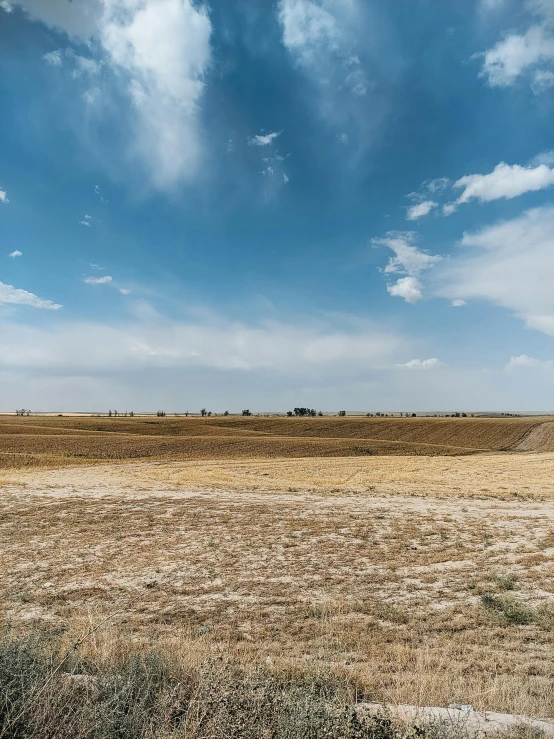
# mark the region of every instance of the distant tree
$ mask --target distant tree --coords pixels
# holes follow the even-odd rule
[[[411,416],[412,417],[416,417],[416,413],[412,413]]]
[[[118,414],[117,410],[114,410],[114,416],[116,416],[117,418]]]
[[[288,417],[292,417],[293,416],[293,412],[291,411],[287,411],[287,415]]]
[[[228,410],[225,410],[223,415],[225,416],[229,416],[229,414]]]
[[[206,414],[207,412],[205,408],[202,408],[200,412],[202,417],[206,416]]]
[[[211,417],[212,416],[212,412],[210,411],[209,410],[207,414],[209,416],[207,417]]]
[[[345,417],[346,415],[346,411],[344,410],[342,410],[338,412],[338,415],[341,417]]]
[[[112,417],[112,413],[111,408],[108,413],[108,416],[111,417]]]
[[[467,413],[463,412],[462,412],[461,416],[463,417],[467,417]]]
[[[249,409],[246,409],[242,410],[242,416],[250,416],[252,415]]]
[[[323,412],[320,410],[317,415],[320,417],[324,416],[323,415]]]
[[[294,415],[297,416],[301,417],[308,416],[316,416],[316,410],[312,408],[304,407],[298,407],[294,408]]]
[[[134,412],[132,411],[129,412],[130,417],[134,417]]]

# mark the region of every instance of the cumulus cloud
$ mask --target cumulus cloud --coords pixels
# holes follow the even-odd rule
[[[89,220],[82,220],[78,222],[79,224],[84,226],[87,227],[91,227],[91,224]]]
[[[105,65],[125,87],[132,112],[131,154],[146,166],[153,185],[160,189],[170,189],[180,182],[192,179],[201,167],[202,143],[198,117],[199,107],[204,89],[204,78],[211,61],[211,24],[206,7],[189,0],[56,0],[46,3],[42,0],[16,0],[26,9],[29,17],[68,34],[72,41],[98,44]],[[97,72],[97,61],[75,56],[75,75],[80,76]]]
[[[513,85],[520,77],[527,76],[534,92],[538,94],[551,86],[553,77],[554,53],[554,6],[550,0],[528,0],[526,6],[538,19],[523,33],[508,33],[493,47],[482,54],[483,62],[480,76],[485,77],[490,87],[507,87]]]
[[[273,132],[266,134],[255,135],[254,137],[250,138],[248,143],[253,146],[267,146],[273,143],[276,138],[279,137],[282,131],[277,132]]]
[[[443,259],[441,255],[432,255],[414,245],[415,237],[414,232],[388,232],[384,238],[374,239],[372,244],[386,246],[395,253],[390,259],[383,271],[385,274],[396,273],[404,274],[408,276],[399,279],[395,284],[386,286],[390,295],[401,297],[411,304],[422,298],[422,284],[418,277],[420,273],[433,267]]]
[[[5,204],[9,203],[9,199],[8,199],[6,191],[0,188],[0,202],[5,203]]]
[[[124,288],[120,288],[119,291],[121,294],[126,295],[127,295],[131,294],[131,290],[129,289]]]
[[[349,138],[347,133],[342,132],[342,133],[337,134],[336,137],[340,144],[347,145],[349,142]]]
[[[452,301],[451,304],[454,307],[460,307],[466,305],[466,301],[462,299],[456,299]]]
[[[50,300],[45,300],[32,293],[25,290],[16,288],[13,286],[0,282],[0,304],[15,304],[31,306],[37,308],[55,310],[60,309],[62,306]]]
[[[9,257],[14,258],[20,257],[22,256],[22,252],[19,250],[13,250],[9,255]]]
[[[540,360],[524,354],[517,356],[512,356],[506,365],[504,370],[511,371],[523,368],[535,368],[553,370],[554,368],[554,360]]]
[[[387,286],[387,292],[392,296],[404,298],[405,301],[409,303],[415,303],[423,297],[422,292],[422,284],[416,277],[408,276],[407,277],[401,278],[395,283]]]
[[[437,202],[430,200],[424,200],[408,208],[406,216],[407,220],[416,220],[429,214],[432,210],[438,206]]]
[[[429,369],[437,367],[441,365],[441,362],[436,358],[431,358],[423,360],[414,359],[402,364],[396,364],[395,367],[402,367],[410,369]]]
[[[554,251],[552,247],[552,235],[554,231],[554,206],[530,209],[516,218],[499,222],[476,231],[465,233],[461,241],[462,250],[442,262],[432,274],[433,289],[436,294],[454,300],[486,300],[512,311],[530,327],[554,337],[554,300],[552,286],[552,276],[554,272]]]
[[[102,284],[107,284],[112,282],[112,277],[107,275],[100,277],[85,277],[83,280],[85,283],[93,285]]]

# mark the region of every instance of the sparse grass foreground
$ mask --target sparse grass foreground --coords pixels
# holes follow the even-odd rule
[[[156,653],[131,654],[99,663],[82,657],[74,651],[60,653],[56,644],[44,636],[35,635],[24,639],[0,639],[0,738],[5,739],[409,739],[460,739],[467,734],[458,726],[435,722],[428,726],[417,723],[412,726],[396,724],[386,716],[370,716],[357,701],[364,698],[347,681],[315,674],[279,673],[260,667],[248,671],[220,659],[209,659],[197,666]],[[538,734],[521,727],[501,735],[507,739],[538,739]]]

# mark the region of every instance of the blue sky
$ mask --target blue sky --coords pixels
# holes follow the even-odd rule
[[[273,0],[199,3],[183,0],[4,0],[0,4],[0,239],[0,407],[45,410],[165,409],[170,410],[283,410],[303,404],[327,410],[552,410],[554,393],[554,0],[478,0],[461,4],[452,0]]]

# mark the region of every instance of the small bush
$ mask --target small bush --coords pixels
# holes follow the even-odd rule
[[[481,602],[487,609],[496,611],[505,622],[512,625],[527,625],[536,621],[537,615],[535,611],[519,601],[512,597],[507,597],[501,598],[490,593],[484,593],[481,597]]]
[[[495,582],[498,588],[505,591],[512,591],[517,588],[518,580],[517,576],[513,573],[508,573],[503,575],[499,575],[495,578]]]

